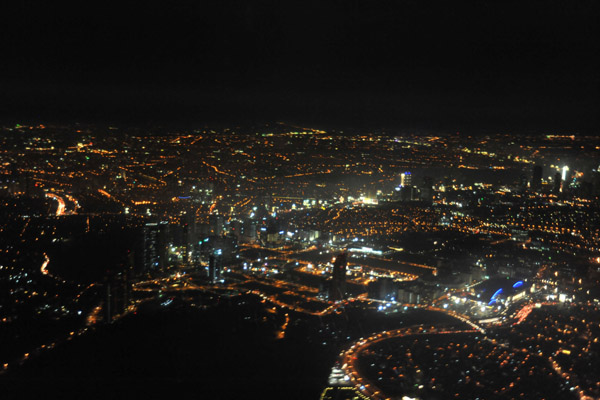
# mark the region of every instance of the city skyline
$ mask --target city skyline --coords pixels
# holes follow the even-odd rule
[[[600,399],[600,117],[600,2],[541,1],[291,0],[132,2],[91,1],[84,4],[20,1],[0,5],[0,31],[0,369],[3,397],[162,398],[180,397],[341,400],[534,399]]]
[[[2,127],[0,178],[0,267],[2,340],[12,344],[0,351],[0,381],[8,386],[34,382],[77,396],[122,393],[198,393],[227,398],[250,392],[276,399],[284,395],[300,398],[391,397],[432,398],[515,395],[589,399],[599,395],[594,361],[597,357],[600,265],[600,189],[600,137],[569,135],[430,135],[364,131],[361,135],[279,123],[258,126],[141,128],[98,125],[18,125]],[[243,369],[243,375],[229,373],[232,364]]]

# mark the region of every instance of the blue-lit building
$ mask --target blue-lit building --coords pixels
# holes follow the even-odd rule
[[[527,282],[517,278],[496,278],[485,281],[481,284],[474,287],[476,298],[490,306],[503,306],[515,301],[517,301],[525,297],[532,286]]]

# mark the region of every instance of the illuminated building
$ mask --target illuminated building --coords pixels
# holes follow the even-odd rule
[[[160,269],[164,268],[167,255],[166,234],[168,223],[166,222],[162,222],[158,223],[147,223],[143,229],[143,265],[146,270],[159,268]]]
[[[563,166],[562,170],[561,171],[561,177],[562,181],[565,181],[567,177],[567,173],[569,170],[568,166]]]
[[[257,226],[255,222],[249,220],[244,223],[244,229],[243,234],[245,241],[252,243],[256,242],[257,238]]]
[[[561,179],[560,192],[564,192],[569,186],[569,184],[571,180],[571,176],[572,175],[568,174],[569,168],[568,166],[564,166],[561,170]]]
[[[401,173],[400,178],[401,178],[400,182],[400,186],[403,187],[407,187],[411,186],[412,181],[412,177],[411,172],[403,172],[405,173]]]
[[[211,236],[203,239],[199,244],[199,253],[205,261],[210,259],[210,257],[217,257],[217,261],[228,263],[233,262],[239,258],[238,249],[238,242],[236,236],[230,235],[232,236]]]

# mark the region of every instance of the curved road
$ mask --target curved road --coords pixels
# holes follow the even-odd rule
[[[60,216],[65,214],[65,209],[66,207],[64,199],[56,194],[48,192],[47,194],[46,192],[46,197],[51,198],[57,201],[58,203],[57,211],[56,212],[56,216]]]
[[[473,333],[478,331],[476,329],[468,330],[448,330],[442,331],[432,330],[424,331],[422,327],[411,327],[388,331],[384,331],[373,335],[365,339],[362,339],[356,342],[348,349],[340,354],[340,359],[342,366],[341,370],[347,376],[346,380],[358,390],[362,394],[370,399],[379,400],[387,399],[377,386],[376,386],[368,379],[360,375],[356,367],[357,356],[366,349],[372,345],[382,341],[394,338],[424,334],[442,334]]]
[[[485,330],[483,328],[469,320],[466,316],[444,309],[428,306],[412,306],[416,308],[422,308],[431,311],[438,311],[453,317],[473,328],[469,330],[445,330],[441,331],[435,330],[429,330],[425,332],[422,327],[412,327],[380,332],[366,338],[362,338],[356,342],[349,348],[340,354],[340,364],[342,364],[341,370],[346,377],[345,380],[363,395],[375,400],[381,400],[386,399],[379,389],[370,381],[359,374],[355,364],[359,354],[370,346],[381,341],[399,337],[422,334],[441,334],[468,333],[479,332],[485,334]]]

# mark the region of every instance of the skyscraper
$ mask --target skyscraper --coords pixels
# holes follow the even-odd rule
[[[532,178],[531,185],[531,189],[535,191],[539,191],[541,188],[541,183],[543,172],[543,167],[539,165],[535,165],[533,168]]]
[[[209,271],[208,269],[209,276],[209,280],[214,283],[218,281],[220,277],[221,273],[221,258],[219,254],[216,258],[214,254],[209,255]]]
[[[556,172],[554,178],[554,184],[553,191],[556,195],[557,194],[561,192],[562,181],[561,174],[560,172]]]
[[[193,255],[197,242],[198,242],[197,225],[195,221],[195,217],[193,212],[188,212],[185,217],[185,221],[182,227],[182,239],[179,245],[183,244],[185,249],[184,261],[189,262],[194,258]]]
[[[433,178],[427,176],[423,178],[421,187],[420,192],[421,196],[421,200],[428,201],[426,202],[431,202],[433,198]]]
[[[518,190],[524,192],[527,188],[527,177],[525,173],[526,172],[524,172],[519,175],[518,188]]]
[[[168,224],[167,222],[162,222],[158,223],[147,223],[143,229],[143,263],[146,270],[159,268],[161,269],[165,266],[167,253],[166,237]]]
[[[346,295],[346,278],[347,258],[347,254],[344,252],[337,256],[334,262],[332,275],[331,278],[329,290],[329,300],[335,301],[344,299]]]
[[[210,235],[215,236],[220,236],[223,234],[224,224],[224,220],[223,216],[214,214],[209,216],[209,231]]]
[[[412,182],[412,177],[411,172],[407,172],[409,171],[400,174],[400,186],[403,187],[410,187]]]

